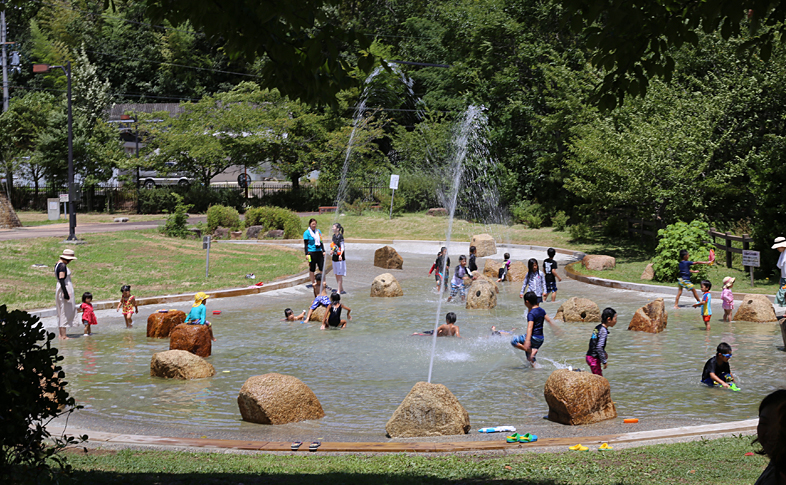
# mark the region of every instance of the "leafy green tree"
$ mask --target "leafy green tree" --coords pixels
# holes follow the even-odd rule
[[[54,96],[45,92],[32,92],[12,100],[7,112],[0,114],[0,153],[5,163],[5,171],[9,185],[13,185],[13,173],[18,170],[28,177],[33,180],[36,192],[38,192],[39,182],[43,177],[45,168],[29,157],[35,150],[39,134],[46,129],[50,117],[57,104]]]
[[[708,238],[709,225],[705,221],[694,220],[688,224],[680,221],[658,231],[659,243],[656,249],[656,256],[653,260],[654,277],[658,281],[675,281],[677,277],[680,250],[688,250],[690,261],[708,261],[710,246],[705,242]],[[699,270],[695,277],[698,280],[706,278],[707,265],[697,265],[693,268]]]

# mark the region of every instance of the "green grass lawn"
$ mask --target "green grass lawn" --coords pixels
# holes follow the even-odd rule
[[[77,224],[102,223],[112,223],[116,217],[128,217],[130,222],[137,222],[155,220],[164,220],[168,216],[165,214],[138,214],[134,212],[130,213],[106,213],[99,212],[95,213],[77,213]],[[17,215],[21,223],[26,227],[54,224],[68,224],[68,219],[67,215],[57,220],[49,221],[47,213],[38,211],[17,211]]]
[[[766,457],[744,455],[753,450],[751,436],[666,445],[658,445],[604,452],[527,453],[503,456],[479,453],[447,456],[430,456],[403,454],[362,456],[358,455],[328,456],[301,452],[296,455],[197,453],[161,451],[92,451],[87,454],[77,450],[65,454],[75,470],[74,479],[81,484],[105,484],[109,483],[174,485],[295,483],[312,484],[408,484],[519,483],[544,485],[569,484],[687,484],[706,485],[753,484],[766,465]]]
[[[301,251],[277,246],[216,244],[212,246],[210,256],[210,276],[205,280],[205,254],[200,241],[164,237],[155,230],[142,231],[128,231],[79,235],[88,244],[73,246],[78,259],[69,265],[73,273],[73,280],[78,299],[85,290],[93,293],[94,301],[119,298],[121,284],[131,284],[133,294],[139,297],[239,287],[259,281],[269,281],[278,277],[297,273],[307,268]],[[65,246],[59,238],[40,238],[0,242],[0,301],[12,309],[32,309],[53,307],[56,282],[53,273],[54,265]],[[256,279],[252,281],[244,278],[247,273],[255,273]],[[32,264],[46,264],[45,269],[32,268]]]

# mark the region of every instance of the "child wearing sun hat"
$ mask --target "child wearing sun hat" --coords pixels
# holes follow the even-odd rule
[[[203,292],[198,292],[195,296],[195,301],[192,305],[192,308],[186,318],[185,323],[192,325],[207,325],[210,337],[213,341],[217,341],[213,334],[211,323],[206,320],[206,302],[209,297],[210,296]]]
[[[723,287],[721,295],[722,307],[724,310],[723,321],[730,322],[732,321],[732,313],[734,306],[734,296],[731,289],[736,279],[736,278],[728,276],[723,279]]]

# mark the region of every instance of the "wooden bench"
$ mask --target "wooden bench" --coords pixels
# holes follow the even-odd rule
[[[319,209],[319,214],[321,214],[329,212],[336,212],[337,208],[337,206],[320,206]]]

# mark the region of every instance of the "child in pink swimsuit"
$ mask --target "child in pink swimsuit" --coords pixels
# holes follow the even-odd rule
[[[84,334],[88,336],[91,335],[91,325],[97,325],[97,321],[92,304],[92,294],[89,292],[85,292],[82,296],[82,304],[80,305],[80,309],[82,312],[82,322],[85,327]]]
[[[732,313],[734,306],[734,296],[731,289],[736,279],[736,278],[727,276],[723,280],[723,289],[721,295],[722,303],[722,307],[724,310],[723,321],[732,322]]]
[[[137,303],[134,296],[131,294],[129,285],[124,285],[121,287],[122,297],[117,307],[117,311],[122,311],[127,328],[132,328],[132,316],[134,313],[138,313]]]

